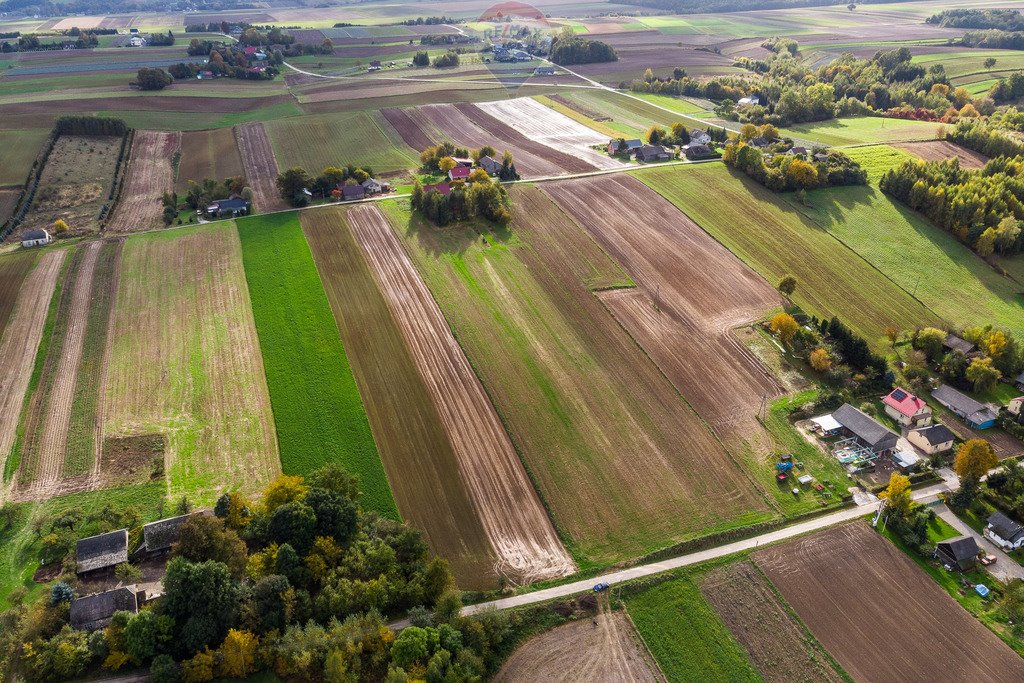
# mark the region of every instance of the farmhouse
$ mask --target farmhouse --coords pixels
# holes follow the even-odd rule
[[[930,422],[932,414],[931,408],[921,399],[901,388],[897,387],[889,394],[882,399],[885,408],[885,412],[903,426],[919,426],[926,425]]]
[[[979,547],[976,540],[970,536],[961,536],[940,542],[936,546],[935,556],[945,565],[956,571],[967,571],[975,567],[979,551]]]
[[[705,144],[694,144],[691,142],[690,144],[684,145],[681,149],[688,160],[695,160],[713,157],[715,154],[714,150],[709,146]]]
[[[945,338],[943,345],[949,352],[955,350],[960,351],[966,355],[977,351],[977,346],[949,332]]]
[[[1024,406],[1024,396],[1020,397],[1016,397],[1010,400],[1007,405],[1007,410],[1011,415],[1018,416],[1020,415]]]
[[[1019,524],[1000,511],[996,511],[987,519],[987,525],[983,531],[984,535],[1001,548],[1008,551],[1015,550],[1024,546],[1024,527]]]
[[[660,145],[651,145],[647,144],[640,147],[636,152],[636,160],[644,162],[670,160],[675,156],[671,149]]]
[[[358,200],[364,199],[366,195],[366,189],[361,185],[341,185],[340,188],[342,193],[342,197],[345,201]]]
[[[111,568],[128,560],[128,533],[126,529],[122,529],[78,540],[76,549],[77,573],[81,575],[100,570]]]
[[[760,104],[760,100],[759,96],[755,95],[744,97],[738,100],[737,106],[752,106]]]
[[[932,455],[950,450],[953,447],[955,436],[945,425],[937,424],[908,431],[907,438],[910,443],[928,455]]]
[[[540,75],[553,76],[556,72],[555,67],[551,66],[542,66],[535,69],[535,75]]]
[[[690,144],[706,145],[711,143],[712,139],[708,132],[701,130],[695,130],[690,132]]]
[[[823,163],[828,160],[828,154],[823,152],[819,152],[815,154],[814,153],[813,157],[816,162]]]
[[[457,167],[471,168],[473,165],[473,159],[466,157],[451,157],[456,163]]]
[[[983,404],[958,391],[949,385],[941,385],[932,392],[932,396],[942,405],[963,419],[971,427],[975,429],[986,429],[994,426],[997,418],[997,410],[991,404]]]
[[[806,156],[808,152],[807,148],[802,146],[795,146],[788,150],[787,154],[791,155],[795,155]]]
[[[367,194],[378,194],[391,191],[390,183],[373,178],[369,178],[361,183],[362,186]]]
[[[95,631],[106,627],[110,624],[115,612],[124,611],[134,613],[138,612],[138,600],[134,586],[125,586],[81,598],[74,599],[70,605],[69,620],[72,627],[79,630]]]
[[[22,237],[22,246],[26,248],[37,246],[42,246],[48,244],[52,241],[52,237],[48,231],[44,229],[27,230]]]
[[[500,172],[503,164],[490,156],[481,156],[478,162],[479,166],[485,170],[490,176],[497,176]]]
[[[632,155],[644,145],[640,139],[624,139],[627,154]],[[613,139],[608,143],[607,148],[608,154],[613,155],[619,153],[619,139]]]
[[[464,166],[458,166],[451,169],[448,174],[450,180],[464,180],[468,178],[472,171],[472,169]]]
[[[843,405],[831,415],[843,428],[844,432],[855,438],[860,445],[868,449],[876,455],[887,455],[896,447],[899,436],[869,416],[848,403]]]
[[[231,197],[233,198],[219,200],[206,207],[206,213],[210,216],[216,217],[245,215],[248,214],[250,205],[248,200],[238,197]]]

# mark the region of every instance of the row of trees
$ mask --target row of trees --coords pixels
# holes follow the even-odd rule
[[[809,190],[822,187],[867,184],[867,174],[856,161],[839,151],[814,148],[810,160],[799,154],[775,153],[766,154],[760,149],[742,140],[726,145],[722,158],[727,165],[744,173],[774,192]],[[814,159],[820,153],[827,154],[824,159]]]
[[[614,62],[618,60],[618,55],[613,47],[601,41],[584,39],[577,37],[571,27],[566,27],[553,38],[550,50],[550,61],[560,65],[566,65],[608,62]]]
[[[982,29],[1001,29],[1007,31],[1024,31],[1024,16],[1018,10],[1012,9],[950,9],[938,13],[928,18],[926,23],[947,27]]]
[[[492,182],[489,175],[482,168],[476,168],[466,181],[457,180],[450,183],[448,194],[443,194],[436,189],[426,191],[418,179],[414,186],[412,196],[412,206],[437,226],[443,226],[453,222],[471,219],[478,216],[506,227],[511,221],[510,202],[507,192],[503,186]]]
[[[980,121],[960,121],[955,128],[947,132],[946,139],[990,157],[1007,156],[1024,156],[1024,145],[1000,131],[1001,123],[997,113],[990,117],[988,123]],[[1010,108],[1003,113],[1008,116],[1009,127],[1016,129],[1014,125],[1016,109]]]
[[[1013,254],[1024,250],[1024,241],[1021,237],[1024,217],[1024,157],[995,157],[980,170],[961,169],[958,159],[925,163],[909,161],[884,173],[880,183],[880,189],[923,214],[983,256],[988,256],[994,253]]]
[[[292,167],[279,174],[276,184],[281,197],[290,204],[297,207],[305,206],[308,202],[308,196],[303,191],[308,189],[313,195],[322,198],[330,196],[336,199],[340,198],[340,192],[336,193],[338,186],[346,183],[353,184],[361,183],[374,176],[373,169],[369,167],[357,167],[351,164],[344,167],[327,167],[318,175],[314,177],[301,167]]]

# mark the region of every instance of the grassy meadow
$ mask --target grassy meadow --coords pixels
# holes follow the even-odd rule
[[[283,471],[287,474],[307,474],[327,462],[337,462],[359,477],[364,507],[397,519],[398,511],[377,450],[363,404],[322,283],[296,212],[243,218],[237,221],[244,267],[276,427]]]
[[[33,162],[40,151],[50,131],[46,128],[31,128],[27,129],[0,129],[0,147],[3,151],[3,160],[0,164],[0,186],[9,185],[21,186],[25,183]]]
[[[861,117],[841,118],[818,122],[796,124],[779,130],[781,135],[830,146],[842,146],[912,141],[934,139],[940,124],[898,119],[865,116]]]

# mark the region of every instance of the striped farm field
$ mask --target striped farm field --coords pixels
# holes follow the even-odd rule
[[[137,235],[126,240],[122,252],[103,408],[105,437],[159,434],[166,438],[165,461],[169,492],[175,498],[186,495],[196,502],[212,502],[223,489],[238,488],[254,492],[280,472],[271,408],[242,262],[239,239],[232,223]]]
[[[325,167],[354,165],[358,167],[367,166],[379,173],[412,168],[418,164],[418,152],[411,149],[379,112],[351,112],[286,118],[265,123],[279,168],[303,167],[311,173],[318,173]]]
[[[244,170],[236,143],[235,136],[231,128],[220,128],[212,130],[186,132],[181,135],[181,156],[177,171],[175,189],[179,194],[187,191],[189,180],[200,183],[207,178],[220,180],[244,174]]]
[[[399,514],[374,439],[361,397],[323,285],[296,213],[248,217],[237,221],[242,256],[279,444],[282,470],[287,474],[304,475],[327,463],[338,463],[360,478],[363,506],[395,519]]]
[[[36,254],[30,251],[19,251],[0,258],[0,339],[13,312],[23,282],[36,263]]]
[[[636,176],[672,202],[771,283],[778,283],[785,274],[793,274],[800,284],[793,298],[808,314],[823,317],[837,316],[872,343],[882,339],[886,325],[895,325],[903,329],[939,323],[939,317],[875,267],[857,252],[826,231],[815,221],[797,212],[787,200],[720,164],[654,169],[637,172]],[[717,198],[714,202],[706,201],[710,194]]]

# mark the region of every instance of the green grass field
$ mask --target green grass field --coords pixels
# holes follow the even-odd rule
[[[682,120],[688,123],[692,122],[640,100],[601,90],[578,90],[563,95],[569,100],[577,103],[588,110],[600,113],[611,118],[611,121],[601,122],[608,126],[621,130],[624,135],[638,137],[650,127],[655,124],[668,127],[673,123]]]
[[[96,115],[123,119],[128,125],[136,129],[170,131],[191,131],[234,126],[242,123],[273,120],[300,115],[304,112],[296,102],[286,101],[244,112],[234,113],[162,111],[97,111]]]
[[[881,117],[854,117],[850,118],[831,119],[827,121],[798,124],[780,130],[781,135],[831,146],[841,146],[934,139],[939,124]]]
[[[332,312],[296,213],[241,218],[238,223],[243,258],[277,431],[282,467],[286,474],[306,474],[326,463],[335,461],[360,478],[363,506],[397,520],[398,512]]]
[[[378,113],[355,112],[350,113],[309,116],[277,120],[265,123],[280,169],[299,166],[314,174],[320,173],[326,166],[343,167],[349,165],[368,166],[378,173],[412,168],[418,164],[418,156],[405,144],[397,133]]]
[[[799,284],[793,300],[809,314],[820,318],[837,315],[872,344],[880,345],[886,325],[893,324],[905,329],[939,322],[938,317],[850,248],[846,247],[815,221],[799,212],[789,201],[746,178],[734,174],[721,163],[637,171],[636,176],[675,204],[713,236],[770,282],[776,283],[786,274],[794,274]]]
[[[761,678],[743,650],[715,611],[707,602],[691,578],[685,577],[662,583],[625,598],[627,610],[641,637],[668,681],[692,681],[696,683],[757,681]]]
[[[0,129],[0,147],[3,151],[3,160],[0,164],[0,185],[24,185],[34,160],[42,148],[43,144],[49,133],[49,129],[41,128],[9,130]]]
[[[886,145],[871,145],[845,149],[844,153],[859,164],[868,174],[869,182],[876,185],[885,172],[900,165],[906,161],[917,161],[916,157],[902,150]]]

